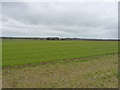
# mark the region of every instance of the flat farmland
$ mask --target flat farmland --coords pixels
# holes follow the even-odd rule
[[[116,41],[51,41],[33,40],[16,40],[12,39],[14,40],[3,40],[2,43],[2,53],[3,63],[2,61],[3,67],[5,67],[16,66],[30,64],[34,64],[46,62],[51,62],[65,60],[78,59],[88,57],[103,55],[117,53],[118,51],[118,42]]]
[[[31,40],[20,40],[16,39],[18,40],[3,40],[2,47],[3,52],[2,55],[3,60],[2,61],[3,66],[2,75],[2,87],[5,88],[58,88],[117,88],[118,86],[118,42],[116,41],[53,41]],[[24,67],[19,67],[21,66],[26,66]]]

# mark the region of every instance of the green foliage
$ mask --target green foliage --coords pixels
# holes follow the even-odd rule
[[[15,66],[20,65],[29,64],[33,64],[42,62],[46,62],[60,60],[76,59],[77,58],[87,57],[101,55],[116,53],[118,52],[118,42],[116,41],[51,41],[33,40],[3,40],[3,44],[2,49],[3,49],[2,54],[3,63],[3,67]]]

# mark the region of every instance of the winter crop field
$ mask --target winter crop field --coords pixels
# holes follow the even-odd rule
[[[3,51],[2,53],[3,57],[3,67],[16,66],[20,65],[33,64],[41,63],[46,62],[57,61],[75,59],[80,59],[87,57],[103,55],[117,53],[118,51],[118,42],[116,41],[52,41],[28,40],[3,40],[3,47],[2,45]]]
[[[2,73],[3,77],[2,76],[3,83],[2,81],[3,88],[21,88],[19,87],[28,88],[69,88],[107,88],[117,88],[118,86],[118,55],[118,42],[116,41],[64,41],[60,41],[34,40],[30,40],[14,39],[12,40],[3,40],[2,47],[2,61],[3,69]]]

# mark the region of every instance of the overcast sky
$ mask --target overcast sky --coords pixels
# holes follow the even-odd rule
[[[65,3],[65,2],[58,3],[44,2],[46,3],[40,2],[35,3],[31,2],[7,2],[5,3],[6,2],[2,3],[2,19],[0,19],[1,22],[2,20],[2,35],[5,36],[23,36],[32,37],[30,36],[39,37],[68,37],[87,38],[118,38],[118,3],[113,2],[99,3],[88,3],[83,2],[73,3],[69,2]]]

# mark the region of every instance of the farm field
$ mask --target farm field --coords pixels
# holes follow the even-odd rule
[[[98,57],[90,58],[86,60],[88,61],[78,62],[79,61],[75,62],[71,61],[59,63],[51,63],[43,65],[39,65],[34,67],[28,67],[20,69],[7,69],[3,70],[3,78],[2,76],[3,83],[2,81],[3,88],[42,88],[117,88],[118,86],[118,58],[117,54],[112,54],[114,55],[106,55]]]
[[[110,54],[117,53],[118,51],[118,42],[114,41],[49,41],[31,40],[3,40],[2,43],[2,60],[3,58],[2,65],[3,67],[7,67],[23,65],[30,64],[36,64],[46,62],[51,62],[65,60],[74,59],[78,59],[86,57],[96,56]]]
[[[57,88],[117,88],[118,86],[118,42],[116,41],[53,41],[31,40],[23,40],[19,39],[15,40],[11,40],[3,40],[2,43],[2,63],[3,67],[2,74],[2,87],[5,88]]]

